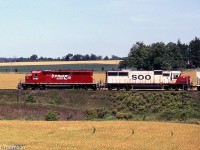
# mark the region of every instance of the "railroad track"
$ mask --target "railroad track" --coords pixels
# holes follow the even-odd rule
[[[182,92],[191,93],[197,93],[200,91],[194,90],[181,90],[175,91],[177,90],[172,90],[156,89],[133,89],[126,91],[128,90],[122,89],[118,90],[116,89],[110,90],[103,88],[105,89],[90,90],[92,89],[87,90],[81,89],[52,89],[38,90],[40,89],[35,90],[31,90],[27,89],[29,90],[15,89],[0,89],[0,91],[14,91],[12,92],[17,91],[15,92],[20,91],[25,91],[30,92],[28,91],[32,92],[30,91],[35,92],[33,91],[38,92],[51,91],[53,90],[61,91],[63,90],[70,91],[74,90],[73,91],[77,90],[75,91],[87,91],[100,92],[98,91],[105,92],[129,92],[127,93],[134,92],[164,92],[162,93],[167,92],[173,92],[184,93]]]

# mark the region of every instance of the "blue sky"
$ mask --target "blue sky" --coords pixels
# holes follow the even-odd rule
[[[189,43],[195,36],[200,37],[200,0],[0,0],[0,57],[29,57],[33,54],[37,54],[39,56],[51,57],[55,58],[64,56],[69,53],[76,54],[93,54],[105,56],[117,55],[118,56],[127,56],[133,44],[139,41],[149,44],[162,41],[166,43],[171,42],[175,42],[179,39],[184,43]]]

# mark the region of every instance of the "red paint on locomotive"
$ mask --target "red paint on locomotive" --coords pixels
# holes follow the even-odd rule
[[[87,70],[45,70],[43,71],[33,71],[32,70],[31,75],[27,75],[25,78],[25,83],[60,83],[93,83],[93,71]]]
[[[177,79],[175,84],[180,85],[190,85],[191,83],[191,81],[190,76],[179,76]]]

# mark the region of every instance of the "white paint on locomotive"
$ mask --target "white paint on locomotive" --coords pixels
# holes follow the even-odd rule
[[[121,83],[140,84],[152,84],[169,83],[175,83],[177,78],[180,76],[181,72],[179,71],[164,71],[160,70],[148,71],[135,71],[127,70],[124,70],[120,71],[107,71],[106,78],[106,83],[118,83],[123,84]]]

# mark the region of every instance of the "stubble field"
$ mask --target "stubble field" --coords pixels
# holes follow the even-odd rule
[[[84,121],[62,122],[26,121],[0,121],[0,146],[3,147],[16,146],[20,146],[25,149],[34,150],[38,149],[39,150],[69,149],[69,150],[73,149],[100,150],[104,149],[115,150],[148,150],[200,150],[200,126],[198,125],[179,124],[171,123],[145,122],[121,121],[103,121],[99,122],[93,121]]]
[[[61,65],[76,64],[105,64],[118,65],[121,60],[96,60],[98,61],[94,60],[96,61],[52,61],[36,62],[10,62],[0,63],[0,66],[25,66],[40,65]]]

